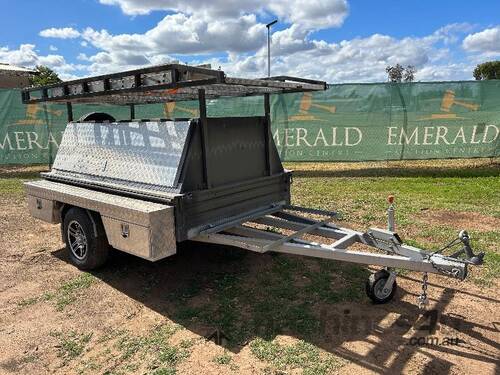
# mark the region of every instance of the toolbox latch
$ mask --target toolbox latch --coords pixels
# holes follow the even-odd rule
[[[129,236],[129,225],[124,223],[122,223],[121,226],[121,234],[123,238],[128,238]]]

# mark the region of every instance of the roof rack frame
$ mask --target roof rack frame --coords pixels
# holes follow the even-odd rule
[[[199,67],[177,64],[167,64],[156,66],[80,79],[43,86],[26,88],[22,92],[22,99],[24,104],[30,104],[44,102],[75,103],[105,103],[123,105],[159,103],[187,100],[198,100],[199,89],[204,89],[207,99],[229,96],[247,96],[280,93],[324,90],[326,86],[325,82],[286,76],[282,76],[269,79],[249,79],[228,77],[223,71]]]

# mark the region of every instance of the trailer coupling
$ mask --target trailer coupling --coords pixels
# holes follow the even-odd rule
[[[428,252],[418,248],[404,244],[397,233],[372,227],[369,231],[363,234],[363,243],[369,246],[385,251],[389,254],[400,255],[406,256],[413,260],[423,262],[420,271],[426,272],[437,273],[462,280],[466,278],[468,264],[479,265],[483,264],[484,253],[474,254],[470,244],[470,238],[467,232],[463,230],[459,233],[458,237],[442,248],[437,251],[432,252]],[[459,250],[448,256],[441,254],[444,250],[452,248],[462,243],[462,247]],[[419,269],[409,268],[418,271]],[[428,269],[430,265],[433,269]],[[460,258],[463,254],[465,257]]]
[[[196,241],[234,246],[261,253],[270,251],[350,262],[361,264],[380,266],[385,269],[375,275],[376,280],[370,281],[373,289],[379,280],[380,298],[373,300],[379,303],[384,303],[384,287],[386,292],[393,290],[395,274],[392,269],[399,268],[422,272],[439,274],[462,280],[466,278],[468,264],[479,265],[483,262],[484,253],[474,254],[470,244],[470,238],[466,231],[461,231],[458,237],[443,248],[433,252],[426,251],[404,243],[396,232],[372,227],[367,232],[359,232],[330,223],[336,218],[336,213],[293,206],[284,206],[279,210],[253,219],[216,233],[204,233],[192,239]],[[303,212],[327,218],[318,220],[297,215],[293,212]],[[461,248],[448,256],[441,254],[444,250],[452,248],[461,244]],[[388,294],[386,298],[393,298]]]

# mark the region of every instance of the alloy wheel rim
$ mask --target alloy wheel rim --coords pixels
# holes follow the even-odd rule
[[[84,232],[82,227],[77,221],[73,220],[68,224],[67,235],[69,246],[72,253],[78,260],[82,260],[86,257],[88,247],[87,243],[87,239]]]

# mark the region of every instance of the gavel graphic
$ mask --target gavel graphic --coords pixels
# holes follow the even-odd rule
[[[37,113],[46,111],[47,112],[53,114],[57,116],[61,116],[64,112],[61,110],[53,110],[48,108],[44,108],[43,106],[36,104],[28,104],[26,110],[26,114],[28,118],[35,118]]]
[[[190,115],[195,117],[199,116],[197,108],[192,108],[177,106],[177,102],[168,102],[164,104],[164,111],[167,117],[173,117],[174,110],[177,108],[178,111],[184,112],[190,114]]]
[[[299,109],[301,113],[307,113],[311,107],[322,109],[331,113],[335,113],[336,111],[336,106],[332,106],[324,105],[313,103],[312,93],[308,92],[305,92],[302,97],[300,104]]]
[[[457,105],[464,107],[473,111],[474,111],[478,110],[479,106],[478,104],[475,104],[457,100],[455,100],[455,92],[451,90],[446,90],[441,103],[441,111],[448,112],[450,112],[451,108],[454,104]]]

